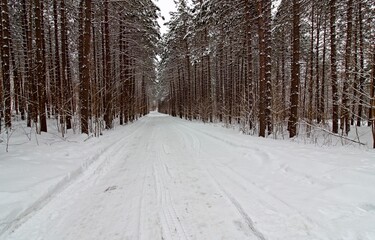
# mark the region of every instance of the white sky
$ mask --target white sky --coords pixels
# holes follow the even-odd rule
[[[159,24],[161,27],[160,32],[161,30],[161,34],[162,34],[166,33],[168,28],[165,25],[164,27],[164,23],[168,22],[170,20],[170,16],[169,12],[176,11],[174,0],[153,0],[155,3],[160,9],[161,10],[161,14],[164,18],[164,20],[161,18],[158,19]]]
[[[158,19],[158,22],[161,28],[160,30],[162,35],[163,34],[166,33],[168,29],[164,24],[170,20],[170,12],[176,11],[176,6],[174,2],[174,0],[153,0],[156,5],[160,8],[161,12],[161,14],[164,18],[164,20],[161,18]],[[273,0],[273,12],[275,12],[280,4],[281,2],[281,0]]]

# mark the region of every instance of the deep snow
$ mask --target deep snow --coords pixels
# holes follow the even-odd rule
[[[362,239],[366,240],[375,239],[375,155],[373,150],[366,151],[352,148],[322,148],[285,141],[278,141],[242,135],[235,131],[215,126],[189,122],[157,113],[152,113],[132,124],[106,132],[105,136],[84,141],[83,136],[71,136],[68,140],[49,144],[60,138],[46,134],[39,138],[39,146],[35,146],[35,141],[24,143],[19,147],[13,145],[10,153],[0,152],[0,239],[18,240],[43,239],[151,239],[281,239]]]

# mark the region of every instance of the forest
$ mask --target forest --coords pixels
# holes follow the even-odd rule
[[[375,240],[375,0],[0,0],[0,240],[217,240]]]
[[[162,83],[166,90],[165,96],[160,103],[160,111],[189,119],[200,119],[205,122],[220,121],[229,124],[239,124],[243,132],[264,137],[273,134],[279,135],[287,132],[291,139],[300,133],[309,136],[314,129],[321,129],[337,136],[346,136],[356,126],[372,126],[373,135],[375,140],[374,118],[375,36],[375,1],[353,0],[342,1],[330,0],[282,0],[276,9],[272,5],[277,1],[265,0],[249,1],[199,0],[190,5],[183,1],[179,1],[178,9],[170,23],[170,31],[162,41],[162,59],[158,73]]]
[[[169,31],[161,37],[157,20],[160,15],[158,6],[151,0],[104,1],[42,0],[1,0],[1,80],[0,95],[1,131],[10,131],[13,121],[26,120],[28,127],[34,127],[38,133],[47,132],[47,118],[56,119],[62,136],[69,130],[99,136],[104,129],[110,129],[116,124],[122,125],[135,120],[154,109],[181,118],[206,122],[221,122],[227,125],[237,125],[243,133],[264,137],[284,135],[291,138],[301,135],[309,137],[317,130],[351,140],[347,135],[357,127],[367,126],[375,141],[375,100],[374,95],[375,73],[375,0],[283,0],[279,1],[265,0],[211,0],[175,1],[177,8],[168,24]]]
[[[155,66],[156,46],[160,37],[157,22],[157,8],[151,0],[135,1],[75,1],[71,0],[35,1],[24,0],[20,1],[6,0],[1,2],[1,59],[2,85],[0,89],[1,111],[4,125],[7,130],[12,127],[12,121],[27,120],[27,126],[36,128],[37,133],[47,132],[47,118],[57,118],[61,135],[70,129],[87,134],[99,135],[103,129],[112,129],[115,119],[121,125],[134,120],[148,112],[146,85],[155,78]]]

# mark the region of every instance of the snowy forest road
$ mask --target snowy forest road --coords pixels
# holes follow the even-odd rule
[[[152,113],[131,125],[131,132],[120,141],[116,142],[106,151],[107,157],[89,167],[85,172],[11,233],[3,236],[11,240],[49,239],[53,240],[118,239],[166,240],[183,239],[253,239],[257,240],[272,239],[369,239],[375,236],[373,225],[375,221],[375,190],[367,183],[375,181],[375,165],[370,160],[374,153],[354,151],[324,149],[287,142],[249,137],[221,127],[189,122],[157,113]]]

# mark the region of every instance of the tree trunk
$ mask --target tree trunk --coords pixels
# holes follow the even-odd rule
[[[289,137],[291,138],[296,136],[297,132],[298,115],[299,99],[300,72],[299,59],[300,61],[300,25],[299,27],[300,21],[300,4],[299,0],[293,0],[293,32],[292,36],[293,40],[292,53],[292,61],[291,84],[291,93],[290,97],[291,107],[289,122]]]
[[[248,112],[247,113],[248,123],[249,129],[252,129],[254,125],[254,121],[253,116],[254,109],[253,102],[254,104],[253,95],[253,73],[252,69],[253,67],[252,63],[253,59],[252,50],[252,30],[251,32],[252,27],[251,10],[250,3],[249,1],[245,1],[246,19],[246,34],[247,56],[247,68],[246,66],[247,71],[246,76],[247,76],[246,83],[247,83],[245,87],[246,88],[245,95],[246,93],[247,103],[247,108]]]
[[[338,108],[338,99],[339,101],[338,92],[337,67],[336,56],[337,52],[336,51],[336,0],[330,0],[330,31],[331,37],[330,41],[331,49],[331,76],[332,98],[332,102],[333,106],[332,111],[332,132],[337,134],[338,132],[338,115],[339,117]]]
[[[327,47],[326,49],[327,35],[327,18],[326,5],[324,2],[324,13],[323,17],[324,19],[324,23],[323,30],[324,28],[323,35],[323,41],[322,60],[322,73],[321,84],[320,100],[320,104],[319,108],[320,108],[321,119],[324,125],[326,116],[325,113],[325,102],[326,98],[325,98],[326,78],[326,55]]]
[[[111,61],[109,31],[109,19],[108,12],[109,8],[108,4],[108,0],[104,0],[104,34],[105,56],[105,86],[106,94],[105,92],[106,98],[105,113],[104,118],[106,126],[106,129],[111,129],[112,127],[112,93],[111,72]]]
[[[47,132],[46,109],[46,86],[45,63],[44,52],[43,27],[42,22],[43,14],[40,0],[34,0],[35,8],[35,30],[36,54],[36,77],[38,85],[38,90],[39,110],[40,132]]]
[[[61,76],[60,55],[59,45],[58,28],[58,11],[57,0],[53,1],[54,22],[54,30],[55,50],[55,61],[54,65],[55,69],[55,92],[54,92],[56,100],[57,116],[59,116],[59,114],[61,119],[61,114],[61,109],[62,105],[61,100]]]
[[[5,116],[4,114],[5,127],[10,130],[12,126],[11,115],[11,89],[10,74],[11,76],[10,69],[10,44],[11,40],[10,25],[9,17],[8,0],[1,0],[1,10],[2,34],[1,38],[2,38],[1,44],[2,64],[2,71],[3,77],[2,75],[4,94],[4,99],[5,103],[4,108]]]
[[[264,11],[265,31],[266,50],[265,53],[266,54],[265,59],[265,78],[266,90],[266,94],[265,98],[266,98],[265,104],[266,102],[265,114],[267,130],[267,134],[270,135],[272,132],[272,117],[271,113],[272,105],[272,85],[271,74],[272,70],[271,61],[272,47],[271,18],[272,20],[271,9],[272,1],[270,0],[266,0],[264,5],[265,9]]]
[[[257,8],[258,12],[258,27],[259,49],[259,96],[260,94],[259,103],[259,111],[258,115],[259,123],[259,137],[265,137],[266,125],[266,68],[266,45],[265,22],[264,17],[265,13],[264,11],[266,0],[258,0]]]
[[[373,44],[373,50],[372,69],[372,83],[370,87],[371,108],[371,119],[370,119],[372,127],[373,143],[373,148],[375,148],[375,44]]]
[[[348,0],[347,11],[347,24],[346,39],[345,62],[345,78],[343,86],[342,107],[341,123],[340,121],[342,131],[343,131],[347,136],[350,130],[350,123],[349,112],[350,108],[349,103],[349,87],[351,79],[351,68],[352,50],[351,52],[352,46],[352,16],[353,0]]]
[[[91,24],[91,0],[81,0],[84,1],[84,13],[82,14],[84,17],[82,21],[84,25],[83,28],[83,43],[82,41],[83,49],[83,54],[81,59],[82,61],[81,68],[82,66],[80,77],[81,75],[80,84],[80,92],[81,114],[81,132],[89,135],[89,101],[90,81],[90,58]]]

